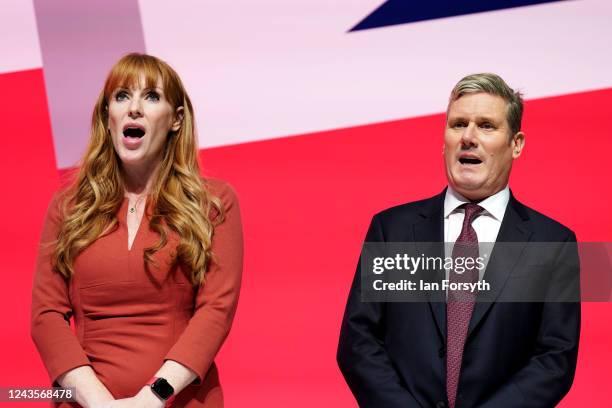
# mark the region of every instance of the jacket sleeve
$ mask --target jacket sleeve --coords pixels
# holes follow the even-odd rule
[[[563,244],[555,265],[554,278],[549,287],[550,300],[544,303],[537,344],[532,357],[526,364],[498,389],[479,407],[488,408],[542,408],[556,406],[567,393],[572,385],[576,368],[580,330],[581,311],[580,296],[580,266],[575,234],[571,232]]]
[[[243,240],[241,219],[238,201],[234,190],[225,183],[211,193],[220,198],[225,211],[223,222],[215,227],[212,243],[213,261],[210,265],[206,275],[205,283],[198,288],[195,301],[195,311],[187,326],[174,345],[165,357],[165,360],[173,360],[189,368],[199,376],[197,380],[202,381],[229,332],[236,311],[241,281],[243,262]]]
[[[361,262],[360,260],[349,294],[341,329],[337,355],[337,361],[346,381],[355,397],[360,407],[387,408],[407,408],[420,406],[409,390],[403,386],[386,350],[384,342],[384,303],[378,302],[361,302]],[[376,216],[372,221],[366,237],[366,242],[384,242],[382,227]]]
[[[31,335],[50,377],[52,383],[62,374],[76,367],[91,364],[70,326],[70,319],[73,313],[69,292],[69,283],[58,273],[52,270],[50,257],[60,226],[60,217],[58,193],[56,193],[50,203],[44,221],[43,229],[38,251],[32,292],[31,315]]]

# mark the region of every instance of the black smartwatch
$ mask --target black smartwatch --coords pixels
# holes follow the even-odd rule
[[[170,385],[166,379],[159,377],[152,377],[146,385],[150,385],[151,389],[155,395],[165,402],[165,406],[169,407],[174,399],[174,388]]]

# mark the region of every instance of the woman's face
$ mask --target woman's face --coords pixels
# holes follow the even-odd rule
[[[108,106],[108,126],[115,150],[124,165],[149,166],[159,161],[169,132],[178,130],[180,126],[181,106],[175,112],[165,96],[161,80],[159,78],[155,88],[145,88],[145,79],[141,77],[138,85],[130,89],[122,88],[115,89],[110,96]]]

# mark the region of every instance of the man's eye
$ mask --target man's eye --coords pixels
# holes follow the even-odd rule
[[[128,96],[126,92],[125,91],[121,91],[116,93],[115,98],[116,101],[121,101],[126,100]]]
[[[486,122],[480,125],[481,128],[486,130],[490,130],[494,129],[494,126],[490,123]]]
[[[156,92],[152,91],[148,93],[147,92],[146,99],[155,101],[159,101],[160,99],[160,95]]]
[[[463,122],[455,122],[452,127],[458,129],[458,128],[462,128],[466,127],[466,124]]]

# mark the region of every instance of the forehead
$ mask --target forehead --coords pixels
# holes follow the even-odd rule
[[[143,75],[139,77],[133,78],[119,78],[111,84],[109,84],[109,89],[111,92],[118,89],[128,89],[132,90],[143,89],[150,89],[154,88],[163,89],[163,82],[161,77],[155,78],[148,78]]]
[[[163,78],[161,72],[153,66],[150,66],[146,65],[126,65],[115,67],[109,76],[105,88],[105,92],[107,96],[117,89],[120,88],[131,89],[164,88],[163,83]]]
[[[503,120],[506,116],[507,108],[507,103],[502,97],[487,93],[481,92],[479,93],[472,93],[463,95],[450,103],[448,111],[448,118],[454,118],[458,117],[465,118],[469,118],[484,117]]]

